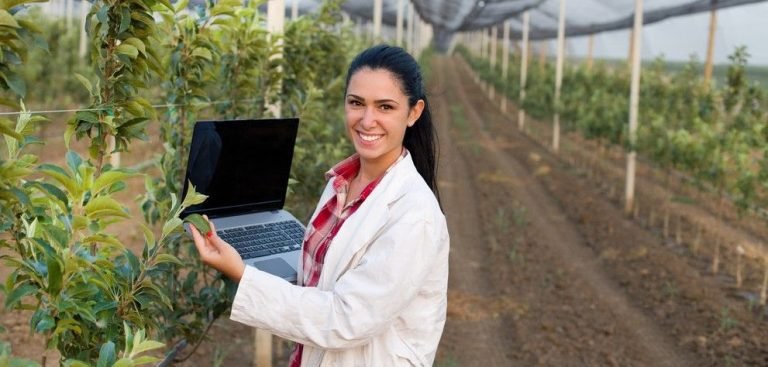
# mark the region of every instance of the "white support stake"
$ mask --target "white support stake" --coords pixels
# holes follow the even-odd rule
[[[402,47],[403,47],[403,42],[404,10],[404,0],[397,0],[396,23],[396,45]]]
[[[593,61],[594,41],[594,34],[590,34],[588,41],[588,48],[587,65],[587,70],[591,70],[593,65]]]
[[[529,36],[530,16],[527,10],[523,15],[523,35],[521,59],[520,89],[518,120],[518,126],[520,130],[524,130],[525,118],[525,112],[523,105],[526,95],[527,74],[529,53]]]
[[[503,41],[502,48],[502,76],[505,86],[509,83],[508,79],[509,47],[510,25],[510,21],[505,21],[503,25],[503,33],[502,37]],[[507,113],[507,97],[506,93],[502,93],[501,100],[501,106],[502,112]],[[505,88],[505,92],[509,89]]]
[[[490,65],[492,73],[495,73],[496,62],[497,58],[497,46],[498,32],[498,28],[495,24],[491,29],[490,50]],[[488,85],[489,93],[489,97],[492,101],[495,97],[495,89],[489,81]]]
[[[497,55],[497,40],[498,36],[497,32],[497,28],[495,25],[491,28],[490,49],[490,64],[492,71],[496,71],[495,70]]]
[[[374,0],[373,11],[373,39],[374,43],[378,42],[381,38],[382,17],[383,5],[383,0]]]
[[[415,15],[415,9],[413,3],[408,3],[408,14],[406,35],[407,51],[412,55],[414,54],[413,35],[414,31]]]
[[[82,59],[86,57],[87,51],[87,47],[88,39],[86,27],[86,18],[88,14],[90,8],[90,4],[86,1],[81,1],[80,16],[80,22],[81,26],[80,30],[79,49],[79,57]]]
[[[292,0],[291,13],[291,20],[295,20],[298,18],[298,14],[299,6],[298,7],[299,0]]]
[[[630,100],[629,123],[629,138],[630,150],[627,156],[627,162],[625,196],[625,205],[624,212],[628,215],[631,213],[634,206],[635,182],[636,158],[636,153],[635,149],[638,120],[638,115],[639,95],[641,70],[640,66],[641,54],[641,37],[643,22],[643,5],[642,0],[635,0],[635,10],[632,46],[634,50],[632,59]]]
[[[713,66],[713,59],[715,36],[717,25],[717,9],[713,7],[710,13],[709,33],[708,40],[708,44],[705,64],[704,77],[705,84],[709,86],[712,78]]]
[[[272,37],[282,37],[284,31],[285,19],[285,0],[269,0],[267,3],[267,30],[271,38]],[[280,117],[280,111],[281,107],[279,102],[271,103],[267,100],[267,107],[274,117]],[[282,49],[283,45],[283,40],[280,38],[277,44],[278,50],[279,51],[272,56],[273,59],[278,59],[283,57]],[[279,68],[276,72],[280,73],[283,71]]]
[[[559,108],[562,83],[562,79],[564,58],[564,43],[565,20],[566,0],[560,0],[559,21],[558,29],[557,52],[557,56],[555,88],[554,101],[555,109],[553,129],[553,136],[552,147],[554,152],[558,153],[559,149],[560,129],[560,117]]]
[[[285,17],[285,4],[284,0],[269,0],[267,3],[267,27],[270,37],[281,37],[284,31]],[[259,367],[272,367],[272,335],[265,330],[257,329],[255,333],[254,344],[254,359]],[[278,101],[271,103],[267,100],[267,107],[271,112],[274,117],[280,117],[280,111],[281,107]],[[277,44],[279,51],[272,57],[277,58],[283,58],[282,49],[283,43],[281,38]],[[281,74],[281,69],[276,71]]]

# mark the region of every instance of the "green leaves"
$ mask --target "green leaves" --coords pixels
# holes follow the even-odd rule
[[[211,229],[207,220],[199,214],[189,214],[184,220],[184,222],[193,225],[201,234],[205,235],[209,233]]]
[[[87,216],[92,220],[97,220],[110,217],[117,217],[128,218],[128,215],[119,202],[110,197],[105,196],[101,196],[93,199],[86,204],[84,209]]]
[[[34,285],[27,283],[22,283],[24,284],[19,284],[10,289],[8,289],[6,285],[5,294],[6,292],[5,307],[7,309],[12,309],[16,307],[20,302],[23,297],[31,295],[35,293],[39,288]]]
[[[50,75],[51,92],[35,86],[36,99],[58,94],[61,70],[66,70],[72,87],[81,99],[88,99],[87,107],[71,115],[64,136],[66,143],[76,137],[89,152],[87,156],[68,151],[63,162],[38,164],[35,156],[24,153],[24,147],[41,141],[33,136],[43,119],[27,114],[19,121],[0,120],[0,131],[12,153],[0,166],[0,227],[12,235],[0,245],[13,274],[6,283],[6,302],[12,308],[34,309],[35,313],[29,327],[44,334],[48,346],[59,350],[66,366],[130,366],[151,363],[157,359],[145,355],[164,346],[155,340],[199,339],[209,323],[228,309],[236,287],[202,264],[188,236],[182,235],[180,212],[207,199],[192,188],[183,200],[177,197],[183,183],[182,161],[188,152],[190,132],[199,112],[211,100],[223,100],[212,113],[227,117],[264,116],[266,100],[280,102],[284,114],[301,115],[304,122],[299,143],[305,148],[298,159],[297,178],[305,185],[296,185],[291,204],[309,207],[322,183],[322,171],[345,154],[340,129],[326,122],[341,119],[341,109],[328,109],[343,96],[343,72],[354,47],[343,47],[348,37],[318,18],[303,17],[301,22],[289,23],[290,33],[269,40],[255,1],[242,8],[240,0],[206,2],[207,9],[192,13],[175,11],[184,7],[184,1],[152,0],[96,1],[87,17],[90,64],[82,68],[46,65],[15,74],[24,61],[23,49],[2,48],[5,64],[0,61],[0,89],[7,89],[10,95],[34,89],[22,83],[28,74]],[[156,159],[160,176],[146,176],[147,196],[146,214],[151,224],[128,223],[130,215],[115,195],[136,173],[115,168],[105,162],[111,138],[115,138],[115,151],[127,151],[135,139],[148,139],[148,126],[159,121],[166,154]],[[30,31],[55,29],[36,19],[13,18],[20,28],[0,24],[0,46],[21,41],[38,43]],[[74,47],[58,38],[49,48],[38,48],[34,58],[42,60]],[[155,103],[159,89],[174,107],[159,119],[149,100]],[[136,233],[127,233],[127,247],[109,227],[117,223],[134,227]],[[207,232],[207,223],[192,215],[186,221]],[[74,58],[66,66],[81,64],[74,51],[65,51]],[[22,0],[0,2],[12,7],[26,2]],[[153,11],[162,13],[163,22],[155,22]],[[14,96],[0,102],[15,104]],[[269,59],[278,54],[286,55],[283,59]],[[132,250],[143,241],[145,247]]]
[[[18,23],[10,13],[6,10],[0,9],[0,26],[15,28],[20,28],[19,24]]]

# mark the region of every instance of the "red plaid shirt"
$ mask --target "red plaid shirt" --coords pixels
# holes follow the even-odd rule
[[[307,287],[316,287],[320,277],[328,247],[346,219],[354,213],[371,193],[387,172],[409,152],[403,147],[403,152],[396,162],[391,165],[385,173],[367,185],[362,191],[359,197],[345,204],[350,183],[358,174],[360,167],[359,154],[354,154],[337,164],[325,174],[326,180],[333,180],[332,185],[336,195],[332,196],[323,206],[309,227],[304,240],[302,257],[303,265],[303,278],[298,280],[300,285]],[[301,363],[303,345],[297,343],[289,361],[289,367],[299,367]]]

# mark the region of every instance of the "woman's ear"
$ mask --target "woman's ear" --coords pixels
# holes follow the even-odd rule
[[[422,113],[425,106],[425,103],[423,99],[419,99],[413,107],[411,107],[408,118],[408,127],[412,127],[420,117]]]

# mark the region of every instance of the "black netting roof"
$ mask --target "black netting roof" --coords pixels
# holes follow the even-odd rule
[[[530,39],[535,40],[554,38],[557,34],[557,25],[560,0],[411,0],[403,0],[403,4],[413,3],[418,13],[423,20],[432,25],[437,40],[449,40],[455,32],[481,29],[500,24],[509,19],[511,26],[511,35],[518,38],[522,31],[522,14],[526,11],[530,11]],[[632,28],[635,0],[566,0],[566,36],[588,35],[605,31]],[[719,9],[761,2],[766,0],[644,0],[644,23],[649,24],[673,17],[705,12],[715,8]],[[348,0],[343,5],[343,9],[355,18],[370,20],[373,14],[374,0]],[[395,26],[398,0],[383,0],[383,23]],[[301,11],[312,11],[322,0],[298,0]],[[289,9],[294,0],[285,0]]]

